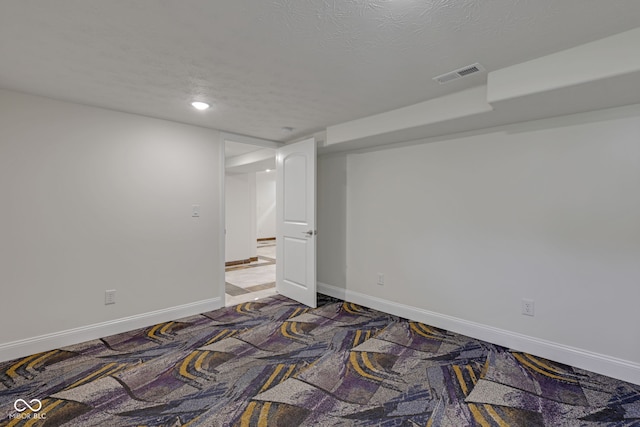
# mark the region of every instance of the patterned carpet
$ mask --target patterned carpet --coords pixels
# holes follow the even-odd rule
[[[640,387],[508,349],[323,296],[317,309],[310,309],[279,295],[266,300],[252,302],[32,356],[0,364],[0,404],[3,426],[282,426],[543,426],[640,425]]]

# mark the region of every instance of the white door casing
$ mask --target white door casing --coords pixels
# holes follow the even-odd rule
[[[276,288],[279,293],[313,308],[317,306],[316,297],[316,151],[316,140],[313,138],[279,148],[276,157],[277,170],[276,187],[276,235],[277,239]]]

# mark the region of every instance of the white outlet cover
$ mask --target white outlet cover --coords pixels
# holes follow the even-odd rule
[[[106,290],[105,293],[105,305],[108,305],[115,304],[116,291],[114,290]]]
[[[523,315],[534,316],[535,312],[535,304],[533,300],[529,299],[522,299],[522,313]]]

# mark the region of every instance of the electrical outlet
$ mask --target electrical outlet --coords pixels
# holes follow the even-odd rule
[[[381,286],[385,285],[384,284],[384,274],[382,273],[377,273],[377,284]]]
[[[530,299],[522,299],[522,314],[525,315],[530,316],[534,316],[534,310],[535,306],[534,305],[534,301]]]
[[[106,290],[105,293],[105,305],[108,305],[115,304],[116,300],[115,301],[116,295],[116,290]]]

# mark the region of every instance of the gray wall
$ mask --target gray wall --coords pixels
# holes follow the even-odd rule
[[[3,305],[0,315],[0,345],[99,323],[134,317],[150,312],[220,297],[221,259],[221,157],[223,148],[216,131],[0,90],[0,190],[2,203],[0,223],[0,277]],[[117,289],[117,304],[104,306],[105,289]],[[191,218],[192,204],[201,205],[201,218]]]
[[[346,193],[347,189],[346,160],[346,154],[318,156],[317,166],[317,226],[318,230],[317,243],[317,280],[321,283],[342,287],[346,286],[346,221],[347,205]]]
[[[521,124],[455,138],[429,140],[422,144],[347,156],[346,240],[347,256],[346,289],[364,295],[478,324],[632,362],[640,363],[640,338],[637,304],[640,299],[640,106],[635,106]],[[324,254],[323,276],[330,285],[341,286],[341,261]],[[521,316],[521,298],[535,299],[535,317]],[[342,200],[342,189],[331,187],[336,194],[324,198]],[[385,286],[376,285],[377,273],[385,274]],[[331,211],[331,219],[341,215]]]

